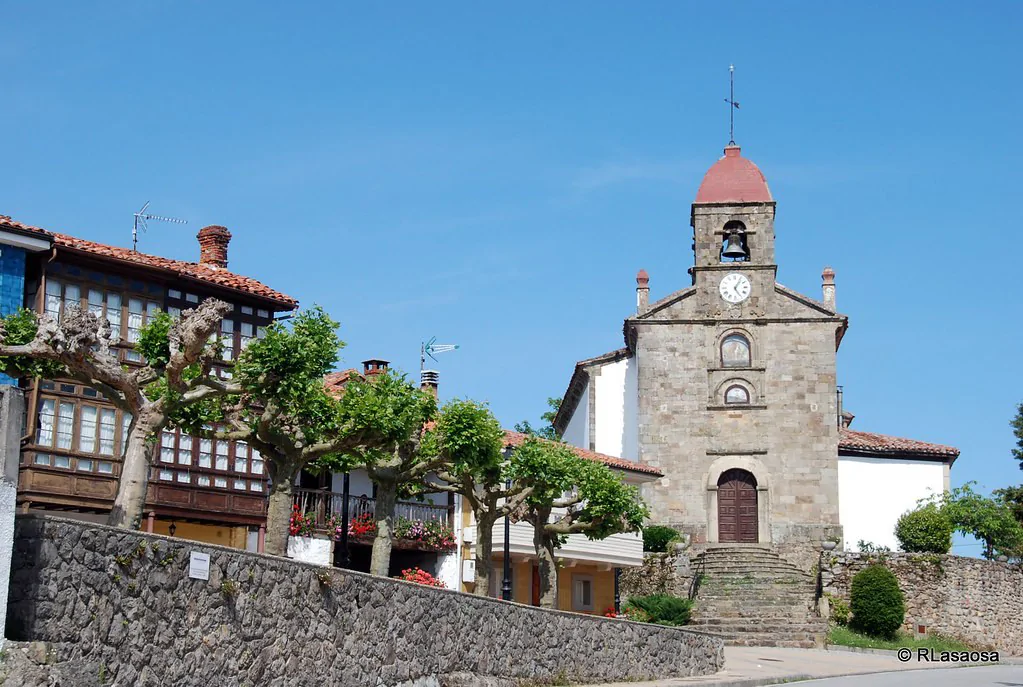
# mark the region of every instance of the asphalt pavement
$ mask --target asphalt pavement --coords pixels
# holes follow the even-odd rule
[[[617,683],[598,687],[684,687],[695,685],[706,687],[753,687],[805,680],[807,685],[834,687],[896,686],[959,687],[990,685],[1001,687],[1023,687],[1023,660],[1006,658],[998,665],[948,668],[949,664],[912,660],[901,662],[894,653],[863,653],[839,650],[797,649],[757,647],[725,647],[725,670],[709,676],[670,679],[647,682]]]

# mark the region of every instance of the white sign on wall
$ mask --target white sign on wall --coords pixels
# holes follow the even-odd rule
[[[196,551],[190,551],[189,577],[194,579],[209,580],[210,558],[210,554]]]

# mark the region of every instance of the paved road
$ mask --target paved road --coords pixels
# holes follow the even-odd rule
[[[912,685],[950,687],[992,684],[1001,687],[1023,687],[1023,664],[1008,665],[946,669],[946,664],[908,662],[903,664],[895,656],[851,652],[801,649],[745,647],[725,647],[726,670],[710,676],[605,685],[600,687],[664,687],[766,685],[795,680],[814,680],[807,685],[825,685],[839,687],[862,687],[868,685]],[[881,676],[877,673],[895,673]],[[987,678],[994,682],[983,682]]]

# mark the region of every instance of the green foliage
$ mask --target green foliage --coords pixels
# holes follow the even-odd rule
[[[991,559],[1003,554],[1012,557],[1020,557],[1023,553],[1023,526],[1014,516],[1012,508],[1005,502],[977,494],[973,489],[974,482],[970,482],[935,499],[957,532],[975,537],[985,545],[984,557]]]
[[[150,366],[156,369],[164,369],[169,362],[170,355],[169,332],[175,320],[165,312],[160,311],[145,324],[139,331],[138,339],[135,346],[137,351],[141,354]]]
[[[830,616],[833,621],[839,625],[844,626],[848,625],[851,614],[851,610],[848,604],[843,599],[827,594],[830,607]]]
[[[1016,446],[1012,450],[1013,457],[1020,463],[1019,467],[1023,471],[1023,402],[1017,406],[1017,414],[1010,422],[1016,442]]]
[[[850,592],[852,617],[851,626],[855,629],[871,636],[883,638],[893,638],[905,619],[904,599],[895,576],[889,569],[882,565],[871,565],[857,573],[853,578]]]
[[[562,402],[560,398],[549,397],[547,400],[548,410],[541,415],[541,419],[544,423],[539,427],[535,429],[527,419],[514,425],[514,430],[521,433],[554,441],[559,441],[560,439],[555,429],[553,424]]]
[[[668,552],[670,544],[681,539],[679,532],[673,528],[659,525],[654,525],[643,528],[642,532],[643,536],[643,550],[646,552]]]
[[[9,375],[17,378],[28,377],[55,378],[66,374],[66,369],[59,363],[22,356],[2,356],[0,360],[0,367]],[[35,337],[38,330],[38,319],[36,313],[28,309],[20,308],[17,311],[1,319],[3,335],[3,343],[8,346],[29,344]]]
[[[1023,524],[1023,485],[1002,488],[993,491],[992,494],[996,499],[1007,506],[1012,512],[1017,521]]]
[[[676,626],[682,626],[689,623],[692,609],[692,601],[688,599],[665,594],[654,594],[646,596],[630,597],[624,607],[625,614],[631,617],[633,610],[637,609],[649,617],[649,622],[661,625]]]
[[[921,649],[930,649],[936,652],[959,651],[966,651],[974,648],[960,641],[938,635],[929,634],[921,639],[916,639],[912,633],[899,631],[893,639],[883,639],[859,633],[847,626],[831,626],[828,639],[828,645],[846,646],[862,648],[890,650],[896,650],[900,648]]]
[[[888,547],[881,545],[877,545],[870,541],[861,540],[857,542],[858,551],[861,553],[874,554],[878,554],[883,555],[891,552]]]
[[[568,445],[530,437],[512,452],[507,468],[508,477],[533,490],[527,498],[527,504],[538,507],[549,507],[566,492],[573,488],[577,480],[577,473],[581,460]]]
[[[440,412],[435,436],[438,442],[438,450],[443,453],[448,464],[447,469],[455,476],[471,475],[476,481],[486,484],[493,484],[501,480],[501,468],[503,461],[504,433],[499,423],[485,403],[479,403],[468,400],[455,400],[446,404]]]
[[[238,583],[231,579],[224,579],[221,583],[220,589],[224,595],[230,598],[236,597],[240,591]]]
[[[903,514],[896,523],[895,534],[903,550],[907,552],[943,554],[948,553],[951,548],[953,527],[947,514],[934,503],[929,503]]]

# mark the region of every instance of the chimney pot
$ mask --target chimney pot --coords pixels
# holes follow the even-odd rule
[[[371,359],[363,361],[363,370],[365,375],[380,374],[386,371],[389,366],[389,361],[378,359]]]
[[[637,287],[636,285],[637,297],[637,314],[641,314],[648,308],[649,294],[649,276],[645,269],[640,269],[636,277]]]
[[[435,398],[438,396],[439,380],[439,372],[435,370],[422,370],[421,375],[421,390],[431,393]]]
[[[825,267],[822,273],[822,291],[824,304],[834,312],[836,309],[835,276],[835,271],[830,267]]]
[[[218,225],[210,225],[201,229],[197,235],[200,247],[200,264],[208,265],[215,268],[226,269],[228,262],[228,245],[232,236],[230,232],[226,227]]]

